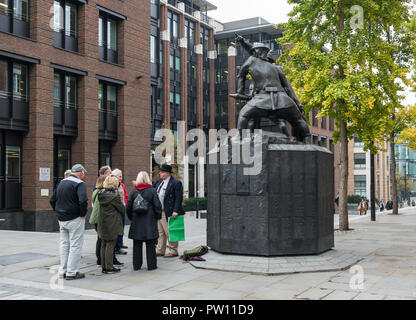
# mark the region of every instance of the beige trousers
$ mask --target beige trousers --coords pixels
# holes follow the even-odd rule
[[[178,254],[178,241],[174,242],[169,241],[169,227],[168,223],[166,219],[166,216],[164,211],[162,211],[162,217],[158,222],[158,230],[159,236],[158,240],[157,249],[156,250],[157,254],[161,254],[164,255],[166,250],[166,245],[169,249],[169,252],[176,255]]]

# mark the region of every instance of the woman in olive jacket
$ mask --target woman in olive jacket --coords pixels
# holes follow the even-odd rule
[[[162,205],[156,192],[151,183],[149,176],[146,172],[142,171],[137,176],[135,189],[129,194],[126,210],[127,215],[131,222],[129,233],[129,238],[133,240],[133,266],[134,270],[138,270],[141,268],[143,260],[142,251],[143,242],[146,242],[146,248],[147,266],[148,270],[153,270],[157,268],[156,249],[157,240],[159,235],[158,232],[157,222],[161,219]],[[133,213],[133,202],[139,194],[148,202],[148,211],[145,213]]]
[[[103,273],[113,273],[118,272],[121,270],[113,267],[114,250],[118,236],[124,234],[122,222],[122,215],[124,214],[125,208],[117,191],[119,183],[117,177],[110,175],[104,181],[103,186],[105,190],[97,194],[100,207],[97,230],[102,243],[101,248],[101,260]]]

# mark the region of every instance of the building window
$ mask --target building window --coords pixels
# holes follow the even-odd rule
[[[334,153],[334,143],[332,139],[330,139],[329,142],[329,148],[332,153]]]
[[[151,36],[151,63],[157,63],[156,56],[157,58],[157,38],[155,36]]]
[[[359,140],[357,136],[354,136],[354,147],[364,147],[364,143],[360,140]]]
[[[118,107],[117,95],[118,93],[118,87],[107,82],[101,81],[99,83],[98,99],[99,105],[98,104],[99,114],[99,138],[103,140],[117,140],[117,129]]]
[[[104,61],[114,63],[118,63],[118,22],[110,17],[105,15],[100,15],[99,20],[99,58]]]
[[[75,4],[65,0],[58,0],[54,2],[54,42],[55,46],[68,50],[73,51],[78,51],[78,6]]]
[[[354,156],[354,169],[365,169],[366,167],[366,154],[364,153],[355,153]]]
[[[13,98],[14,101],[28,102],[28,69],[27,65],[22,64],[9,61],[5,60],[0,60],[0,99],[8,99]],[[11,88],[12,90],[8,89]]]
[[[71,168],[72,144],[72,138],[58,135],[54,135],[54,187],[56,188],[60,181],[64,179],[65,171]]]
[[[354,178],[354,194],[359,195],[365,197],[367,196],[366,191],[366,176],[364,175],[355,175]]]
[[[59,72],[55,71],[54,76],[54,106],[59,107],[71,108],[76,109],[77,107],[77,77],[71,75],[64,72]]]
[[[0,0],[0,31],[8,32],[25,37],[29,37],[29,0]]]
[[[112,141],[100,140],[99,143],[99,167],[106,166],[110,166],[111,168],[112,162]]]

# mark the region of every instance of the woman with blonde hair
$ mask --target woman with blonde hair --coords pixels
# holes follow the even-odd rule
[[[151,181],[147,172],[141,171],[137,176],[135,188],[129,195],[126,208],[126,212],[131,222],[129,233],[129,238],[133,240],[133,268],[135,271],[140,269],[143,261],[142,250],[143,242],[146,242],[146,248],[147,266],[148,270],[153,270],[157,268],[156,249],[157,240],[159,236],[157,225],[157,221],[161,219],[162,205],[157,194],[156,189],[153,188]],[[137,210],[135,203],[136,198],[144,203],[148,210]]]
[[[122,216],[124,213],[125,208],[119,195],[117,190],[119,185],[119,182],[116,176],[110,175],[105,178],[103,185],[104,191],[98,193],[98,200],[100,208],[98,219],[98,226],[97,230],[102,243],[101,248],[101,257],[102,273],[113,273],[118,272],[121,270],[113,267],[114,250],[118,236],[123,234],[124,232],[122,224]]]

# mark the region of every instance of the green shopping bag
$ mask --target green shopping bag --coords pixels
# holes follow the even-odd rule
[[[185,239],[184,220],[184,216],[182,215],[178,215],[176,219],[172,217],[169,218],[169,241],[173,242],[180,241],[184,241]]]

